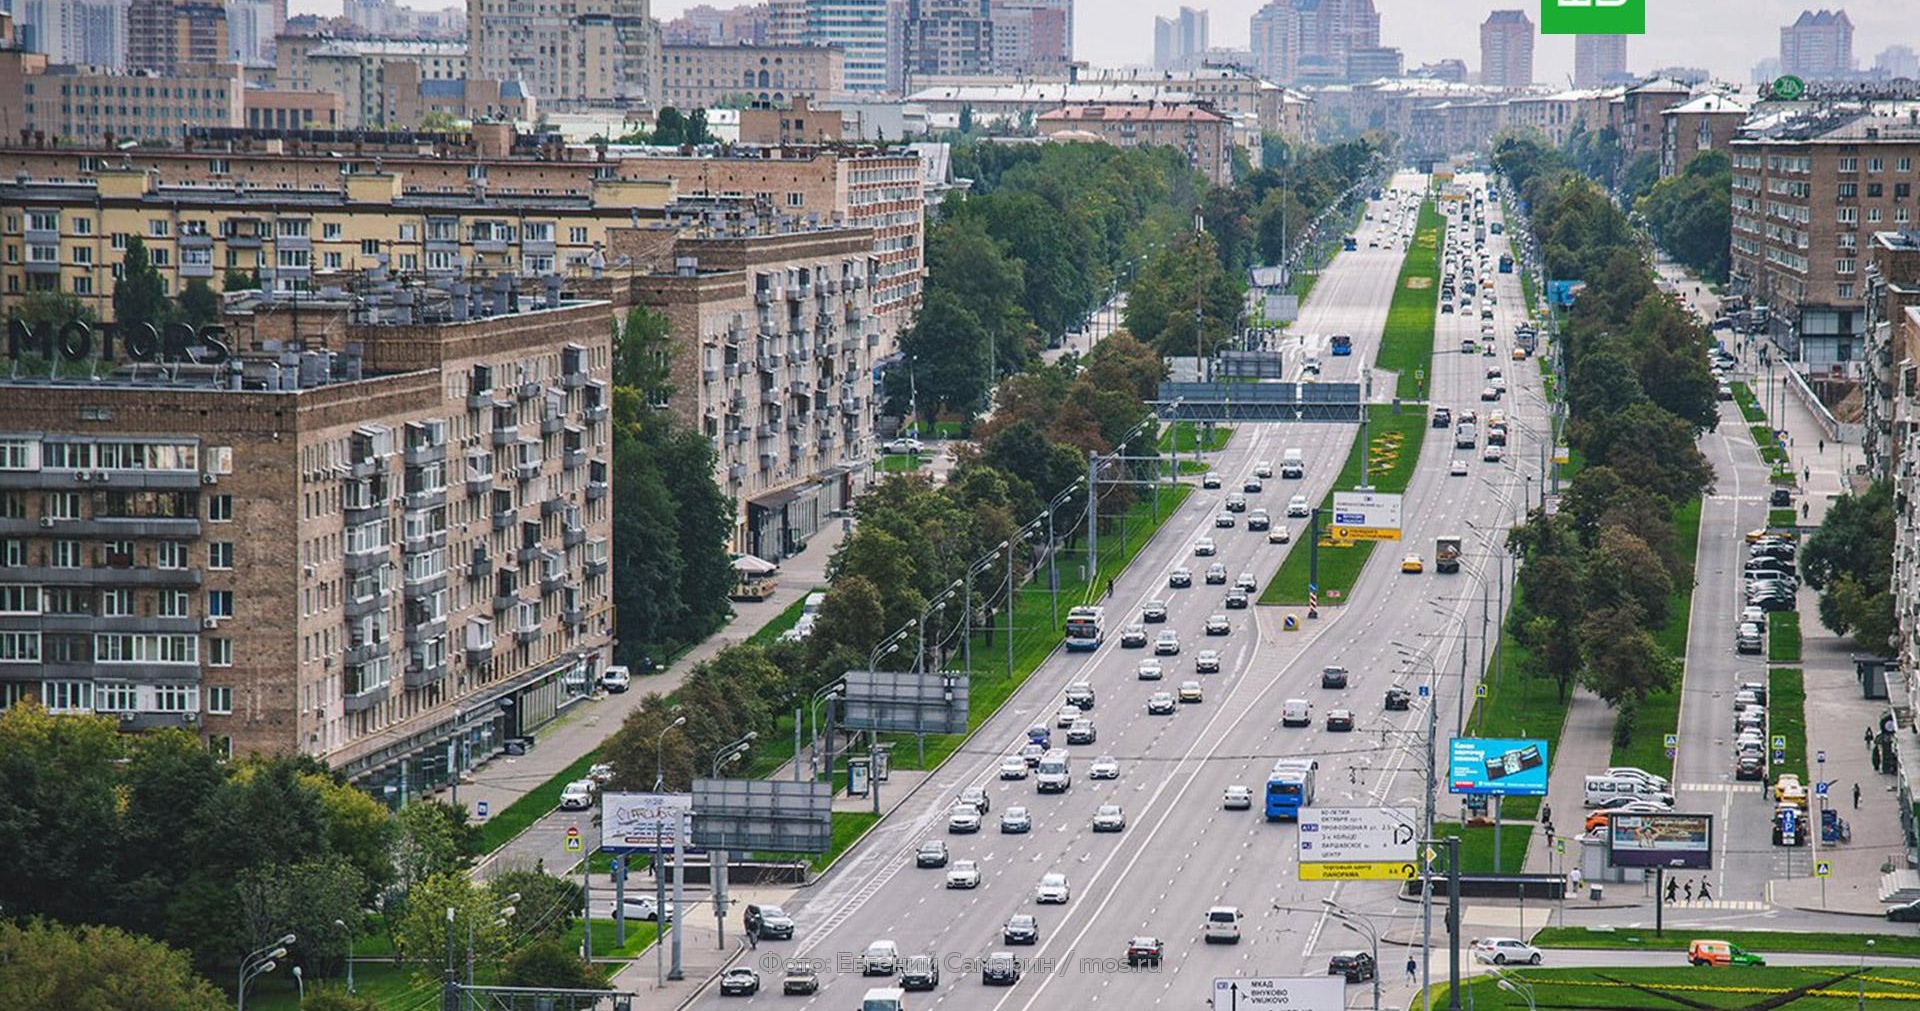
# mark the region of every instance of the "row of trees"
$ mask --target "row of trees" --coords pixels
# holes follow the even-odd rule
[[[1896,514],[1891,482],[1881,478],[1861,494],[1841,496],[1831,504],[1818,530],[1808,538],[1798,564],[1809,586],[1820,592],[1819,612],[1822,623],[1837,635],[1851,634],[1861,649],[1876,652],[1885,651],[1898,630],[1892,588]]]
[[[315,760],[291,756],[223,762],[185,731],[124,735],[111,717],[52,715],[30,702],[0,711],[0,865],[27,870],[0,876],[0,905],[15,924],[38,918],[61,925],[113,927],[150,936],[182,952],[194,971],[226,979],[242,955],[290,932],[297,937],[282,965],[300,967],[309,979],[339,978],[352,940],[374,930],[366,911],[377,909],[398,953],[410,961],[435,962],[445,953],[446,909],[458,909],[460,935],[472,921],[479,955],[496,961],[565,933],[581,906],[579,887],[532,869],[502,873],[486,886],[475,885],[466,874],[478,845],[463,808],[422,800],[392,812]],[[509,929],[493,928],[496,911],[512,892],[522,895]]]
[[[1713,471],[1696,446],[1698,435],[1716,424],[1715,384],[1705,358],[1709,335],[1683,307],[1657,289],[1630,225],[1601,189],[1574,169],[1567,157],[1527,137],[1505,137],[1495,144],[1494,162],[1525,196],[1550,278],[1583,279],[1587,285],[1567,314],[1560,341],[1570,414],[1565,437],[1584,465],[1573,478],[1555,515],[1536,511],[1509,536],[1509,548],[1524,559],[1510,630],[1528,648],[1536,674],[1557,679],[1563,699],[1576,680],[1622,711],[1615,733],[1624,739],[1633,733],[1633,710],[1645,696],[1672,687],[1681,661],[1660,645],[1655,633],[1680,615],[1670,613],[1674,590],[1691,584],[1693,573],[1679,546],[1673,513],[1710,486]]]
[[[1731,185],[1730,158],[1721,151],[1703,151],[1688,162],[1681,173],[1655,184],[1633,204],[1662,250],[1698,275],[1716,283],[1725,283],[1729,276],[1731,229]]]
[[[1015,534],[1084,471],[1087,451],[1107,451],[1145,416],[1142,404],[1162,375],[1162,364],[1152,350],[1122,334],[1104,340],[1088,355],[1029,370],[1002,383],[995,414],[978,432],[980,449],[965,454],[945,484],[937,487],[922,475],[895,475],[857,502],[857,523],[830,563],[831,584],[807,640],[731,646],[694,669],[672,700],[655,695],[644,700],[602,750],[615,767],[617,788],[651,789],[657,776],[670,789],[685,789],[721,748],[751,732],[770,742],[777,718],[790,713],[848,670],[863,669],[886,636],[922,615],[929,601],[968,575],[969,566],[1004,542],[1013,544],[1013,578],[1017,587],[1044,545],[1024,545]],[[974,627],[988,626],[1005,603],[1003,562],[973,576]],[[925,630],[930,664],[956,645],[965,625],[961,597],[930,620]],[[877,659],[881,669],[911,669],[920,640],[917,633]],[[1061,506],[1058,534],[1073,533],[1085,499],[1068,498]],[[1128,445],[1129,456],[1153,454],[1152,431]],[[1103,502],[1121,503],[1117,490],[1101,492]],[[677,732],[666,733],[677,717],[686,717]]]

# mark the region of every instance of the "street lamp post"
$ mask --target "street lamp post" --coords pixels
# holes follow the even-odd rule
[[[677,717],[666,727],[661,730],[656,739],[656,775],[654,783],[654,792],[658,793],[662,791],[664,781],[663,766],[663,757],[664,737],[673,730],[684,726],[687,718],[683,715]]]
[[[727,909],[727,850],[714,848],[711,855],[713,912],[716,923],[716,943],[723,951],[725,947],[725,917]],[[722,768],[747,753],[757,738],[757,732],[749,732],[716,752],[712,765],[711,777],[718,780]],[[675,935],[679,935],[681,922],[680,911],[676,909],[674,923]]]
[[[999,545],[968,566],[963,588],[963,669],[971,676],[971,622],[974,614],[971,605],[971,587],[975,577],[993,566],[998,559],[999,553],[1008,550],[1008,542],[1002,541]]]
[[[1076,482],[1054,497],[1050,502],[1046,513],[1047,535],[1047,555],[1049,570],[1049,586],[1052,602],[1052,623],[1055,628],[1059,628],[1058,601],[1059,581],[1056,554],[1056,542],[1054,528],[1054,516],[1059,507],[1071,496],[1080,483],[1077,479]]]
[[[1858,984],[1856,1011],[1864,1011],[1864,974],[1866,954],[1872,950],[1876,943],[1874,939],[1868,938],[1865,943],[1866,947],[1860,955],[1859,972],[1856,977]]]
[[[303,968],[297,965],[292,968],[291,973],[296,983],[298,996],[299,1000],[304,1004],[304,983]]]
[[[1381,994],[1379,951],[1379,931],[1370,918],[1340,906],[1330,898],[1322,898],[1321,902],[1328,914],[1346,929],[1367,939],[1370,943],[1374,968],[1372,994],[1372,1011],[1379,1011]]]
[[[287,955],[287,946],[296,942],[296,935],[290,932],[279,939],[249,953],[241,960],[238,974],[237,999],[237,1011],[244,1011],[247,986],[255,978],[274,969],[280,959]]]
[[[1533,986],[1526,982],[1495,969],[1492,973],[1496,976],[1498,988],[1520,997],[1526,1004],[1529,1011],[1537,1011],[1536,995]]]
[[[344,958],[346,973],[346,987],[349,995],[354,995],[356,991],[354,980],[353,952],[354,942],[354,932],[343,919],[335,918],[334,925],[340,929],[346,938]]]

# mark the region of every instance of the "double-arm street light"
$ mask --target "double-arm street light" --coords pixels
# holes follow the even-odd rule
[[[973,613],[971,601],[971,587],[976,576],[992,568],[999,559],[1000,554],[1009,550],[1008,541],[1002,541],[979,559],[969,565],[963,583],[963,668],[969,677],[971,676],[971,637]]]
[[[919,632],[915,672],[924,672],[926,668],[926,631],[934,611],[944,611],[947,599],[967,585],[967,580],[956,579],[943,590],[928,601],[915,624]]]
[[[867,670],[876,670],[881,658],[898,651],[905,639],[919,624],[919,618],[911,618],[901,628],[879,643],[870,653]]]
[[[1493,968],[1492,973],[1496,978],[1498,988],[1521,998],[1525,1003],[1529,1011],[1537,1011],[1537,1003],[1535,991],[1531,984],[1498,968]]]
[[[654,793],[660,793],[663,787],[663,756],[664,740],[668,733],[685,725],[686,717],[682,715],[676,717],[670,724],[661,730],[656,739],[656,775],[654,783]]]
[[[719,778],[722,767],[738,759],[748,751],[757,737],[757,732],[750,731],[742,737],[731,743],[722,747],[716,754],[711,767],[711,778]]]
[[[288,947],[297,941],[295,933],[290,932],[282,937],[247,954],[241,961],[238,975],[237,998],[237,1011],[244,1011],[247,986],[257,977],[273,970],[288,953]]]

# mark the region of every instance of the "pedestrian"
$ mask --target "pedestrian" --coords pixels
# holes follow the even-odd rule
[[[1667,883],[1666,896],[1666,900],[1667,904],[1672,905],[1677,902],[1678,884],[1678,879],[1669,879]]]
[[[1540,821],[1544,824],[1550,825],[1552,822],[1551,809],[1549,804],[1543,802],[1540,809]]]
[[[1418,970],[1417,958],[1410,954],[1406,963],[1406,968],[1409,984],[1417,982]]]
[[[757,929],[749,928],[746,932],[751,949],[757,949],[758,935]]]
[[[1685,882],[1684,889],[1684,895],[1686,903],[1691,904],[1693,900],[1694,884],[1691,878]]]
[[[1802,518],[1806,520],[1809,516],[1810,505],[1804,501],[1801,508]]]
[[[1824,439],[1820,439],[1818,443],[1818,449],[1820,453],[1824,453]]]
[[[1854,809],[1858,810],[1860,806],[1861,794],[1860,785],[1856,782],[1853,786],[1852,795]]]
[[[1883,760],[1881,748],[1877,744],[1872,747],[1871,757],[1873,769],[1877,772],[1882,771]]]
[[[1576,866],[1569,873],[1569,880],[1571,884],[1573,892],[1577,895],[1581,888],[1583,880],[1583,874],[1580,868]]]
[[[1106,594],[1109,598],[1113,595],[1114,589],[1114,580],[1110,577],[1107,582]]]
[[[1706,878],[1702,878],[1700,888],[1700,899],[1703,903],[1712,901],[1710,890],[1710,883]]]
[[[1865,744],[1871,752],[1873,741],[1874,733],[1871,725],[1864,731],[1863,740]]]
[[[1803,483],[1810,483],[1810,466],[1803,465]]]

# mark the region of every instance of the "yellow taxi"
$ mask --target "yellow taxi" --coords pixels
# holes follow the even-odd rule
[[[1403,557],[1400,568],[1403,573],[1417,574],[1424,572],[1424,562],[1422,556],[1417,553],[1409,553]]]

